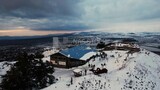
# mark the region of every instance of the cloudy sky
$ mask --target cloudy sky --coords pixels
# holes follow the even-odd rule
[[[38,35],[48,34],[67,33],[85,31],[90,31],[94,30],[98,31],[119,32],[129,32],[146,31],[150,32],[154,31],[156,32],[160,32],[160,0],[0,0],[0,36],[9,35],[11,36]]]

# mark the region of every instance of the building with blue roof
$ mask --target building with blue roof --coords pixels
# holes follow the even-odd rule
[[[72,58],[79,59],[85,55],[85,54],[93,51],[96,51],[94,50],[89,47],[85,45],[81,45],[73,47],[72,48],[60,51],[60,53],[68,57]]]
[[[95,52],[95,50],[85,45],[81,45],[77,46],[70,48],[62,50],[59,52],[55,54],[51,55],[51,60],[50,60],[55,66],[60,67],[69,68],[82,65],[86,63],[88,61],[86,60],[81,60],[81,56],[82,57],[86,54],[90,52]]]

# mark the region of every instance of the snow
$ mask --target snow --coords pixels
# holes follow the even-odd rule
[[[91,56],[96,55],[96,52],[91,51],[91,52],[86,53],[85,55],[80,58],[80,60],[86,60],[90,58]]]
[[[63,89],[70,90],[160,90],[160,56],[146,50],[140,50],[142,51],[131,54],[127,54],[128,51],[113,50],[111,51],[104,51],[107,55],[107,57],[103,58],[99,56],[90,60],[89,62],[82,66],[77,67],[70,69],[61,69],[57,68],[56,67],[55,72],[53,75],[59,80],[55,83],[48,87],[43,89],[44,90],[54,90],[52,89],[59,90],[65,90]],[[89,65],[95,65],[95,69],[98,68],[104,68],[108,69],[108,73],[101,74],[99,75],[95,75],[90,71],[89,70],[91,67]],[[80,69],[84,67],[87,71],[87,75],[84,75],[80,77],[74,77],[74,75],[72,71],[75,69]],[[89,54],[83,57],[85,58],[88,56],[92,56],[91,53],[87,53]],[[73,79],[73,84],[71,84],[71,76]],[[96,52],[99,54],[101,53]]]
[[[50,56],[47,56],[43,58],[42,59],[43,62],[50,61]]]
[[[85,48],[90,50],[92,48],[89,47],[87,47]]]
[[[8,70],[10,70],[11,66],[12,65],[16,62],[15,61],[11,62],[3,61],[4,62],[0,62],[0,83],[2,79],[1,76],[5,75]]]
[[[77,72],[77,73],[82,71],[82,69],[74,69],[73,72]]]
[[[44,57],[45,56],[49,56],[59,51],[57,50],[53,50],[55,49],[52,50],[48,50],[43,52]]]
[[[44,58],[42,58],[43,62],[50,61],[50,55],[54,54],[55,53],[59,52],[59,50],[53,49],[52,50],[48,50],[43,52]]]

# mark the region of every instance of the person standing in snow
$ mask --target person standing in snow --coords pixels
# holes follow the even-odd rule
[[[73,83],[73,78],[71,76],[71,86]]]
[[[87,74],[87,70],[85,68],[85,76]]]

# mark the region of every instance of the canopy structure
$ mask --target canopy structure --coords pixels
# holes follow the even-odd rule
[[[79,69],[74,69],[73,72],[76,77],[81,76],[82,76],[83,72],[83,69],[81,69],[77,68]]]

